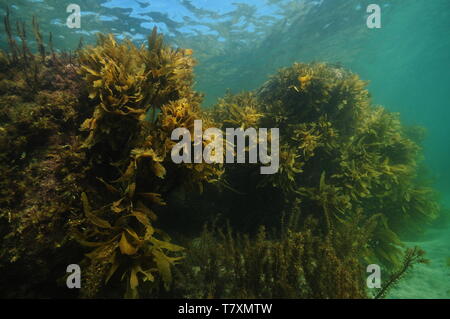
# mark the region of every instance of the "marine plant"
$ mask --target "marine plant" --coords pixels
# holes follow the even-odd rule
[[[52,270],[62,264],[70,264],[71,256],[60,252],[71,246],[66,232],[77,205],[76,198],[81,188],[77,182],[84,172],[83,162],[83,154],[73,152],[79,143],[77,131],[81,120],[82,107],[79,102],[79,96],[82,91],[72,55],[68,53],[57,55],[53,51],[51,39],[46,44],[36,18],[32,24],[32,33],[35,39],[37,55],[29,46],[25,24],[17,22],[15,37],[8,10],[3,20],[10,51],[0,52],[0,125],[1,129],[0,146],[0,230],[1,236],[0,251],[2,272],[5,276],[1,280],[1,286],[6,287],[17,284],[20,288],[16,289],[6,289],[1,295],[12,297],[33,297],[33,290],[37,291],[42,290],[42,282],[59,280]],[[79,257],[79,252],[75,249],[71,251],[75,259]]]
[[[406,274],[408,272],[417,264],[427,264],[431,262],[425,258],[424,259],[425,251],[416,246],[417,247],[409,248],[405,251],[402,262],[398,269],[392,272],[390,277],[383,285],[380,290],[375,296],[376,299],[384,298],[386,295]]]
[[[311,216],[300,223],[295,222],[299,217],[297,212],[290,216],[281,226],[281,232],[268,231],[264,226],[260,226],[255,236],[233,233],[230,225],[224,228],[213,225],[205,228],[200,237],[185,245],[187,250],[186,258],[175,273],[173,292],[179,298],[321,298],[329,299],[346,298],[371,298],[371,293],[366,285],[366,269],[368,260],[364,260],[369,254],[367,243],[373,235],[377,222],[375,216],[364,221],[362,212],[350,221],[341,224],[331,232],[324,233],[317,220]],[[425,262],[422,250],[417,248],[404,251],[402,267],[395,271],[385,285],[377,292],[377,298],[383,296],[388,289],[416,264]]]
[[[118,44],[112,36],[99,36],[98,46],[85,48],[80,53],[80,73],[85,80],[90,100],[95,106],[92,117],[86,119],[80,128],[89,132],[82,147],[91,159],[91,177],[96,177],[110,194],[96,199],[96,213],[90,210],[87,195],[83,193],[84,211],[93,228],[93,232],[84,232],[84,238],[94,238],[95,242],[80,241],[86,245],[100,246],[89,255],[98,277],[98,265],[102,265],[107,273],[106,282],[120,268],[129,283],[127,296],[136,297],[138,292],[139,276],[145,281],[154,281],[154,272],[159,274],[166,288],[171,284],[171,268],[182,257],[178,254],[183,248],[170,243],[168,235],[152,226],[156,219],[155,206],[166,205],[163,194],[180,179],[186,181],[186,186],[202,188],[202,183],[216,181],[220,174],[220,169],[214,166],[195,165],[189,166],[176,166],[169,160],[172,143],[170,135],[174,127],[192,128],[194,120],[202,117],[199,106],[200,96],[192,91],[192,67],[194,63],[188,50],[176,50],[164,45],[155,28],[148,41],[148,47],[136,48],[129,40]]]
[[[369,253],[375,261],[385,264],[391,269],[400,265],[402,253],[400,237],[408,233],[417,235],[437,216],[440,209],[433,190],[421,179],[421,157],[419,141],[411,135],[411,129],[402,125],[397,114],[391,113],[379,106],[372,106],[365,82],[356,75],[339,66],[322,63],[296,63],[291,67],[282,69],[254,92],[234,95],[229,94],[216,105],[211,112],[212,116],[224,125],[245,126],[248,121],[246,116],[239,117],[240,112],[251,106],[253,114],[259,114],[258,121],[252,124],[261,127],[278,127],[280,131],[280,172],[272,177],[249,173],[252,182],[244,183],[242,170],[253,171],[251,167],[228,167],[225,176],[232,186],[246,184],[259,185],[257,189],[246,191],[246,198],[258,203],[265,196],[279,197],[281,192],[282,211],[288,212],[297,207],[291,203],[298,203],[303,219],[314,217],[325,231],[331,232],[361,212],[366,220],[376,216],[377,225],[368,243],[371,248]],[[262,207],[256,205],[247,209],[245,214],[255,222],[261,212]],[[245,212],[237,204],[234,209],[228,210],[231,220]]]
[[[75,262],[82,264],[85,271],[81,297],[92,297],[107,294],[104,286],[125,280],[125,297],[136,297],[143,282],[151,283],[147,290],[158,289],[160,283],[166,290],[170,287],[172,267],[182,258],[182,247],[171,243],[168,234],[155,227],[158,207],[167,205],[163,196],[182,183],[188,190],[201,190],[204,183],[213,183],[220,178],[221,170],[219,166],[201,164],[175,165],[170,160],[171,141],[170,136],[173,126],[193,127],[193,120],[204,117],[200,109],[201,96],[192,90],[192,69],[194,61],[189,50],[173,49],[164,44],[155,27],[146,47],[137,47],[129,41],[117,42],[112,35],[100,35],[96,46],[83,48],[74,56],[46,52],[37,22],[33,20],[39,55],[33,54],[24,44],[20,50],[11,35],[11,50],[9,54],[2,52],[2,70],[6,69],[1,78],[1,170],[5,177],[2,182],[1,218],[3,271],[10,280],[38,262],[43,266],[34,268],[41,275],[34,278],[27,287],[32,290],[33,284],[49,280],[62,281],[45,271],[48,256],[59,256],[52,266],[57,268]],[[35,71],[34,82],[28,80],[30,60]],[[40,76],[54,74],[51,81],[41,81]],[[5,19],[6,30],[11,33],[8,15]]]
[[[224,127],[236,128],[241,127],[244,129],[251,127],[257,127],[260,119],[264,115],[259,111],[255,96],[253,92],[244,92],[240,94],[234,95],[229,92],[222,98],[220,98],[215,106],[214,113],[215,118],[219,124],[220,124]]]
[[[424,185],[420,169],[420,148],[417,131],[403,126],[398,116],[372,104],[363,81],[342,67],[320,63],[298,64],[281,70],[256,91],[225,95],[212,110],[204,111],[200,106],[203,96],[193,90],[193,50],[169,47],[155,28],[144,45],[139,47],[129,40],[119,41],[112,35],[100,34],[96,45],[81,48],[73,53],[56,52],[51,42],[46,43],[35,18],[32,22],[36,50],[29,49],[25,24],[17,23],[15,37],[8,12],[4,20],[9,52],[0,51],[0,251],[1,286],[17,288],[1,290],[4,297],[126,297],[359,298],[370,297],[365,288],[364,276],[366,263],[379,262],[391,269],[393,284],[416,262],[422,262],[423,253],[416,250],[402,254],[400,238],[406,234],[415,234],[439,212],[434,190]],[[171,139],[173,128],[184,127],[192,133],[195,119],[203,120],[203,130],[212,127],[279,127],[281,135],[279,174],[262,176],[257,165],[227,165],[200,163],[173,164],[170,153],[174,143]],[[66,265],[81,264],[84,279],[81,291],[67,291],[64,280]],[[192,221],[203,223],[215,218],[229,221],[229,228],[206,227],[202,233],[193,233]],[[181,216],[188,222],[177,228],[175,216]]]

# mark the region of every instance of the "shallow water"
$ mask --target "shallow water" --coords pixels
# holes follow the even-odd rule
[[[203,105],[207,109],[229,89],[233,92],[256,89],[280,67],[290,66],[294,62],[322,61],[341,64],[370,82],[369,87],[374,102],[400,114],[404,123],[424,126],[427,131],[424,147],[424,162],[442,195],[442,202],[449,206],[450,200],[449,140],[450,132],[450,0],[382,0],[331,0],[309,1],[271,0],[213,1],[209,0],[131,1],[73,0],[81,9],[81,28],[69,29],[65,23],[68,14],[63,3],[57,0],[45,1],[35,0],[7,1],[1,3],[10,7],[12,18],[30,21],[33,14],[38,16],[44,34],[52,33],[55,47],[61,50],[75,50],[82,36],[84,44],[95,43],[95,32],[113,33],[120,38],[128,37],[137,43],[142,43],[155,25],[164,33],[170,44],[185,48],[192,48],[198,63],[196,69],[196,89],[206,94]],[[431,228],[423,239],[405,243],[409,246],[419,245],[427,251],[431,265],[419,265],[389,294],[389,298],[450,298],[450,268],[448,262],[450,255],[450,228]],[[378,2],[381,8],[381,29],[369,29],[366,24],[368,4]],[[6,37],[1,33],[0,47],[6,49]],[[4,10],[0,8],[0,15],[4,16]]]
[[[450,298],[450,291],[448,283],[450,279],[450,270],[448,256],[448,244],[450,240],[448,229],[430,229],[425,240],[414,242],[406,242],[406,246],[419,246],[427,252],[427,258],[432,262],[427,265],[417,265],[410,273],[405,276],[404,280],[391,290],[387,297],[396,299],[399,298],[424,298],[435,299]]]

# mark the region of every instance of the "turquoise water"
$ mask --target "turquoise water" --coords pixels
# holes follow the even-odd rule
[[[342,64],[370,82],[369,87],[374,102],[400,114],[404,123],[424,126],[427,131],[424,147],[425,162],[445,204],[450,207],[450,143],[450,0],[444,0],[327,0],[305,1],[273,0],[226,0],[222,1],[204,0],[105,1],[97,0],[72,1],[81,7],[81,29],[70,29],[64,24],[68,15],[65,2],[56,0],[46,1],[34,0],[8,1],[2,0],[2,6],[10,6],[12,17],[30,21],[33,14],[38,16],[44,34],[52,32],[55,48],[74,50],[82,36],[84,44],[95,42],[95,32],[115,33],[119,38],[129,37],[138,43],[144,41],[155,24],[173,45],[193,49],[198,63],[196,70],[196,88],[205,94],[204,107],[210,106],[229,89],[234,92],[255,89],[280,67],[288,66],[295,62],[323,61]],[[407,244],[418,244],[427,251],[432,264],[419,266],[390,294],[391,298],[450,298],[450,280],[449,259],[450,228],[434,227],[424,238]],[[381,6],[381,29],[368,29],[366,8],[371,2]],[[1,46],[6,47],[5,35],[1,34]]]

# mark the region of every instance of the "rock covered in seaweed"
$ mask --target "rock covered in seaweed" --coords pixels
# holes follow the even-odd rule
[[[64,295],[78,297],[158,296],[169,297],[272,297],[321,298],[366,297],[364,267],[367,261],[377,261],[392,267],[400,262],[399,235],[407,231],[417,234],[419,227],[432,219],[438,210],[432,189],[423,186],[419,172],[420,147],[409,129],[401,125],[398,116],[371,104],[365,85],[356,75],[340,67],[320,63],[298,64],[281,70],[257,91],[224,96],[213,110],[205,112],[200,109],[201,96],[192,89],[194,61],[190,50],[174,49],[166,45],[155,29],[149,38],[147,47],[137,47],[130,41],[118,42],[112,35],[99,35],[97,45],[79,50],[75,55],[53,52],[52,46],[43,43],[38,24],[33,22],[39,55],[28,49],[22,26],[19,46],[7,26],[10,53],[0,52],[0,213],[0,266],[5,297],[48,297]],[[195,119],[203,119],[203,131],[210,127],[278,127],[281,133],[280,168],[278,174],[261,176],[256,165],[174,164],[170,158],[172,129],[185,127],[192,133]],[[193,222],[202,223],[221,214],[241,235],[204,232],[198,245],[192,239]],[[63,277],[67,264],[78,263],[83,267],[84,283],[81,293],[67,291]],[[256,226],[276,227],[283,216],[290,221],[281,227],[282,234],[269,236]],[[168,234],[190,238],[173,243]],[[184,215],[181,228],[173,218]],[[219,192],[208,184],[222,185]]]
[[[192,69],[194,62],[189,52],[168,47],[154,29],[147,47],[136,48],[129,40],[118,44],[113,37],[100,35],[98,45],[79,51],[76,56],[54,54],[46,56],[44,43],[42,56],[32,55],[24,44],[22,52],[15,44],[12,53],[2,55],[1,97],[1,170],[3,174],[1,210],[2,223],[2,268],[7,282],[27,271],[34,276],[23,282],[24,290],[17,296],[31,294],[34,286],[52,282],[56,286],[43,294],[57,291],[56,280],[60,280],[60,290],[65,291],[62,271],[48,273],[52,269],[64,269],[70,263],[80,263],[85,272],[82,296],[90,297],[108,294],[103,287],[109,279],[119,282],[122,278],[127,297],[137,297],[139,285],[146,281],[155,287],[162,283],[167,289],[171,282],[172,267],[181,259],[181,247],[171,243],[167,234],[155,228],[157,206],[166,205],[165,195],[181,182],[194,191],[221,175],[220,167],[208,165],[175,165],[170,161],[171,138],[171,124],[178,126],[192,127],[193,120],[201,117],[200,96],[192,90]],[[182,118],[176,116],[180,111],[190,115]],[[51,81],[47,81],[49,74],[54,74]],[[120,290],[112,294],[120,297]]]
[[[296,63],[291,67],[282,69],[253,93],[229,94],[220,100],[211,112],[213,118],[224,126],[247,127],[249,122],[258,127],[270,128],[275,127],[280,128],[280,168],[278,174],[261,176],[254,165],[227,167],[225,177],[231,185],[241,192],[246,192],[246,199],[256,203],[265,203],[265,197],[269,196],[283,202],[281,211],[288,213],[294,209],[300,209],[302,217],[313,216],[319,220],[325,232],[332,232],[340,225],[346,223],[362,211],[365,218],[378,217],[378,226],[368,244],[377,261],[391,266],[399,264],[401,242],[399,236],[408,233],[419,234],[421,229],[438,215],[439,208],[433,190],[425,185],[420,172],[420,145],[411,136],[411,129],[402,125],[397,114],[391,113],[379,106],[372,106],[365,82],[356,75],[338,66],[321,63]],[[264,214],[266,203],[252,207],[235,205],[227,210],[233,220],[244,213],[249,217],[248,225],[253,225]],[[226,202],[239,203],[238,194],[230,194]],[[258,185],[258,188],[240,188],[239,185]],[[256,113],[258,121],[252,121]],[[241,226],[236,219],[235,225]]]

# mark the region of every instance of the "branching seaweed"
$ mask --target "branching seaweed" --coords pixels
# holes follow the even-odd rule
[[[417,264],[428,264],[430,261],[424,258],[425,252],[417,246],[413,248],[409,248],[405,251],[402,263],[400,267],[394,272],[392,274],[388,280],[383,285],[380,291],[376,294],[375,299],[384,298],[386,295],[406,274],[408,272]]]

